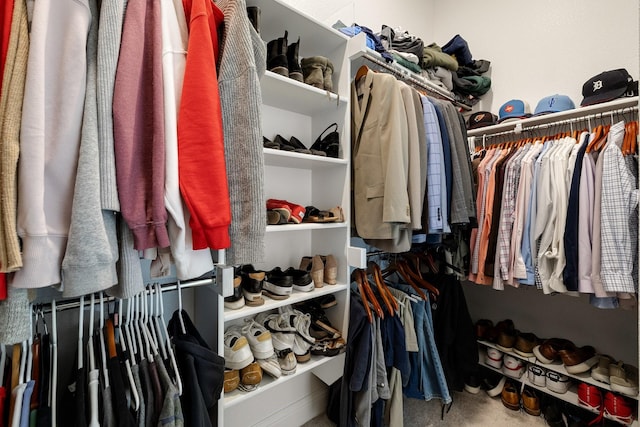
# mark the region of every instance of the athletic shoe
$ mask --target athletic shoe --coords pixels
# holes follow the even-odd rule
[[[302,292],[309,292],[313,291],[315,287],[310,274],[306,271],[297,269],[291,267],[283,272],[283,274],[291,276],[293,284],[293,289]]]
[[[256,270],[251,264],[242,266],[240,273],[242,280],[241,284],[246,305],[249,306],[259,306],[264,304],[264,300],[262,297],[263,285],[266,273],[260,270]]]
[[[305,314],[288,306],[279,308],[280,312],[289,319],[289,324],[295,328],[296,332],[293,349],[298,363],[303,363],[309,361],[311,356],[310,351],[311,346],[315,343],[315,339],[310,334],[309,329],[311,325],[311,317],[309,314]]]
[[[248,342],[239,328],[230,327],[225,333],[224,338],[224,349],[225,367],[234,370],[240,370],[247,366],[252,362],[254,358]]]
[[[276,353],[282,374],[285,375],[290,375],[296,372],[297,365],[297,361],[296,356],[291,349],[286,349],[284,350],[276,350]]]
[[[266,359],[270,357],[274,354],[274,351],[271,334],[266,328],[258,323],[253,319],[245,319],[245,324],[242,328],[242,333],[246,338],[249,344],[251,351],[256,359]]]
[[[293,288],[293,277],[283,272],[280,267],[276,267],[266,274],[266,279],[263,286],[263,289],[268,296],[273,299],[280,300],[287,299],[291,295]]]
[[[280,378],[282,373],[278,359],[275,353],[271,357],[264,359],[258,359],[256,360],[259,365],[263,371],[275,378]]]
[[[265,317],[262,323],[271,333],[273,346],[276,351],[293,350],[296,334],[296,328],[290,325],[288,317],[278,313],[272,313]],[[258,315],[255,319],[258,320]]]
[[[233,295],[224,298],[224,307],[230,309],[239,309],[245,306],[245,298],[244,300],[242,285],[241,287],[242,280],[241,276],[235,276],[234,278]]]

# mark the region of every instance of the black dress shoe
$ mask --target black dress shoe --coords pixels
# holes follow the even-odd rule
[[[298,291],[305,292],[309,292],[314,290],[314,286],[310,275],[307,271],[303,270],[295,269],[291,267],[286,270],[283,273],[292,277],[293,285],[293,289]]]

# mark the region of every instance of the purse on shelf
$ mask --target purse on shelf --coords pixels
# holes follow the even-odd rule
[[[317,150],[322,151],[326,153],[328,157],[337,158],[339,157],[340,139],[337,123],[333,123],[326,128],[314,142],[312,146],[311,145],[311,150]],[[327,131],[329,131],[332,127],[334,130],[329,132],[323,137]]]

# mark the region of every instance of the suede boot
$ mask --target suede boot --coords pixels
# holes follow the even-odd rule
[[[298,41],[288,46],[287,51],[287,57],[288,65],[289,77],[300,82],[304,82],[303,75],[299,60],[299,50],[300,38],[298,38]]]
[[[333,65],[328,59],[327,61],[327,65],[324,71],[323,75],[324,89],[329,91],[333,91],[333,85],[332,78],[333,72],[334,70]]]
[[[247,11],[248,17],[252,25],[258,34],[260,33],[260,19],[261,11],[259,7],[255,6],[249,6],[251,7],[247,7]]]
[[[284,37],[270,41],[267,45],[267,69],[272,72],[288,77],[289,73],[288,69],[287,54],[287,40],[288,32],[285,31]]]
[[[314,56],[301,59],[302,72],[303,70],[304,83],[311,85],[320,89],[324,89],[324,73],[328,62],[327,58],[320,56]]]

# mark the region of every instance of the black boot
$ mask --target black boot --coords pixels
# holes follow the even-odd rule
[[[247,9],[248,17],[252,25],[258,34],[259,32],[260,34],[260,13],[261,11],[259,7],[255,6],[249,6],[251,7],[247,7]]]
[[[300,65],[299,58],[299,50],[300,38],[298,38],[298,41],[288,46],[287,51],[287,57],[288,65],[289,77],[300,82],[304,82],[303,77],[302,69]]]
[[[278,38],[267,43],[267,69],[272,72],[288,77],[289,75],[287,57],[287,39],[288,33],[286,30],[283,38]]]

